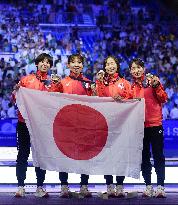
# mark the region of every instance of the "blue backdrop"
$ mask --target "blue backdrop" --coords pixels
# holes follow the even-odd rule
[[[165,156],[168,157],[178,158],[178,120],[167,120],[163,121],[164,132],[165,144]]]
[[[165,120],[167,121],[163,121],[164,132],[165,142],[165,156],[174,158],[174,157],[178,158],[178,120]],[[3,119],[5,120],[0,120],[0,146],[16,146],[16,129],[17,119]]]

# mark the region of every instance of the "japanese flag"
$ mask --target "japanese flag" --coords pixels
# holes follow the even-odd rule
[[[24,88],[20,88],[16,96],[18,108],[24,118],[30,133],[32,146],[32,153],[34,165],[46,170],[51,170],[62,171],[71,173],[86,174],[111,174],[139,178],[141,161],[142,145],[144,129],[144,101],[132,100],[122,102],[115,102],[112,98],[106,97],[97,97],[74,95],[70,94],[52,93],[44,91],[40,91]]]

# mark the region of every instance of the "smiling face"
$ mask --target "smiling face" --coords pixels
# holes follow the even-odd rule
[[[46,72],[50,69],[51,65],[50,67],[50,61],[49,63],[48,59],[45,58],[45,59],[39,62],[37,66],[38,67],[38,71],[39,70],[42,72]]]
[[[81,59],[77,57],[73,57],[68,64],[68,66],[71,72],[72,71],[75,75],[79,75],[82,71],[83,67],[83,63]]]
[[[115,60],[113,58],[109,57],[106,62],[105,66],[105,70],[107,74],[112,75],[114,75],[117,71],[118,69],[117,64]]]
[[[131,66],[130,71],[131,75],[135,78],[141,78],[144,73],[144,67],[143,67],[139,65],[134,62],[133,62]]]

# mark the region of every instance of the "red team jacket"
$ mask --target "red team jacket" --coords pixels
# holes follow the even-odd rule
[[[123,98],[125,99],[129,99],[132,98],[131,86],[129,82],[123,78],[118,78],[118,74],[115,74],[113,78],[108,79],[108,85],[105,84],[105,83],[98,81],[97,80],[96,85],[97,95],[100,97],[113,97],[119,95]]]
[[[156,88],[148,87],[144,88],[143,85],[135,82],[132,85],[133,97],[140,98],[144,98],[145,100],[145,127],[149,127],[158,126],[162,125],[162,104],[166,102],[168,98],[166,92],[165,92],[163,87],[161,84]]]
[[[20,86],[32,89],[44,91],[55,92],[62,92],[62,85],[59,83],[56,84],[52,83],[48,86],[45,86],[44,82],[43,81],[47,80],[47,73],[43,73],[39,71],[38,70],[36,74],[31,74],[23,77],[19,82]],[[20,122],[24,122],[24,120],[20,112],[18,112],[18,119]]]
[[[82,95],[87,95],[91,96],[92,94],[92,90],[91,90],[89,85],[88,85],[86,85],[87,83],[86,82],[88,82],[88,84],[90,83],[90,80],[84,77],[83,76],[82,74],[77,78],[76,79],[72,73],[70,76],[68,76],[61,80],[61,82],[63,89],[63,93],[73,94]],[[87,81],[85,82],[83,81]]]

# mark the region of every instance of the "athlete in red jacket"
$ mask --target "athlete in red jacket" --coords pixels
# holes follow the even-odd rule
[[[97,95],[101,97],[112,97],[116,100],[122,100],[132,98],[131,86],[129,82],[123,78],[120,74],[120,66],[118,61],[115,57],[111,56],[110,56],[105,59],[103,67],[104,69],[103,73],[101,70],[97,75],[96,90]],[[117,184],[116,187],[116,192],[113,183],[113,176],[111,175],[105,175],[106,182],[107,186],[107,192],[109,197],[124,197],[125,195],[123,187],[124,176],[116,176],[116,180]]]
[[[154,191],[151,182],[151,170],[152,168],[150,160],[150,146],[151,144],[154,163],[154,165],[157,176],[157,184],[158,186],[154,196],[159,197],[165,197],[164,185],[165,173],[165,158],[163,152],[164,143],[162,121],[162,104],[167,101],[167,95],[162,86],[160,82],[158,77],[148,74],[144,78],[144,62],[140,59],[133,59],[130,64],[130,72],[134,80],[132,87],[134,97],[143,98],[145,99],[145,126],[143,143],[142,160],[142,174],[144,178],[146,185],[146,189],[143,194],[144,197],[150,197],[154,195]]]
[[[109,56],[105,59],[104,63],[103,68],[104,66],[104,74],[103,72],[99,72],[97,75],[96,87],[97,95],[101,97],[112,97],[116,99],[127,99],[132,98],[131,86],[129,82],[122,77],[119,70],[120,68],[119,62],[118,61],[115,57],[111,56]]]
[[[59,81],[60,80],[56,78],[52,79],[51,83],[49,85],[49,80],[47,74],[48,70],[52,67],[53,63],[52,57],[48,54],[42,53],[42,54],[38,56],[35,60],[35,64],[36,64],[38,70],[37,70],[36,74],[31,74],[26,76],[22,78],[18,84],[15,89],[15,93],[20,86],[32,89],[44,91],[57,92],[62,92],[62,87]],[[17,144],[18,148],[17,162],[16,167],[16,174],[18,182],[18,189],[15,195],[17,197],[21,197],[25,196],[24,182],[26,178],[26,174],[28,162],[27,162],[30,152],[30,136],[28,130],[28,129],[22,116],[20,112],[18,112],[18,121],[17,126],[18,140]],[[35,167],[36,174],[37,178],[37,189],[35,195],[39,197],[47,197],[48,193],[43,188],[43,184],[45,177],[45,175],[46,171],[39,168],[40,167]]]
[[[37,74],[32,74],[25,76],[21,79],[16,87],[20,87],[20,86],[32,89],[44,91],[53,92],[63,92],[62,85],[63,84],[59,83],[54,82],[59,80],[57,79],[55,79],[50,82],[49,75],[48,77],[47,72],[42,72],[40,69],[40,65],[36,73]],[[23,122],[25,122],[20,112],[18,110],[18,121]],[[14,94],[13,97],[14,99]]]
[[[65,93],[71,94],[86,95],[92,96],[92,90],[90,84],[91,84],[90,80],[89,80],[82,75],[82,74],[84,59],[80,54],[74,54],[68,57],[68,66],[70,70],[70,75],[61,80],[62,85],[64,94]],[[60,172],[59,174],[59,178],[61,182],[61,197],[69,197],[68,177],[68,173],[64,172]],[[84,174],[82,174],[81,177],[81,182],[80,193],[85,197],[89,197],[92,195],[91,194],[88,189],[88,182],[89,176]]]

